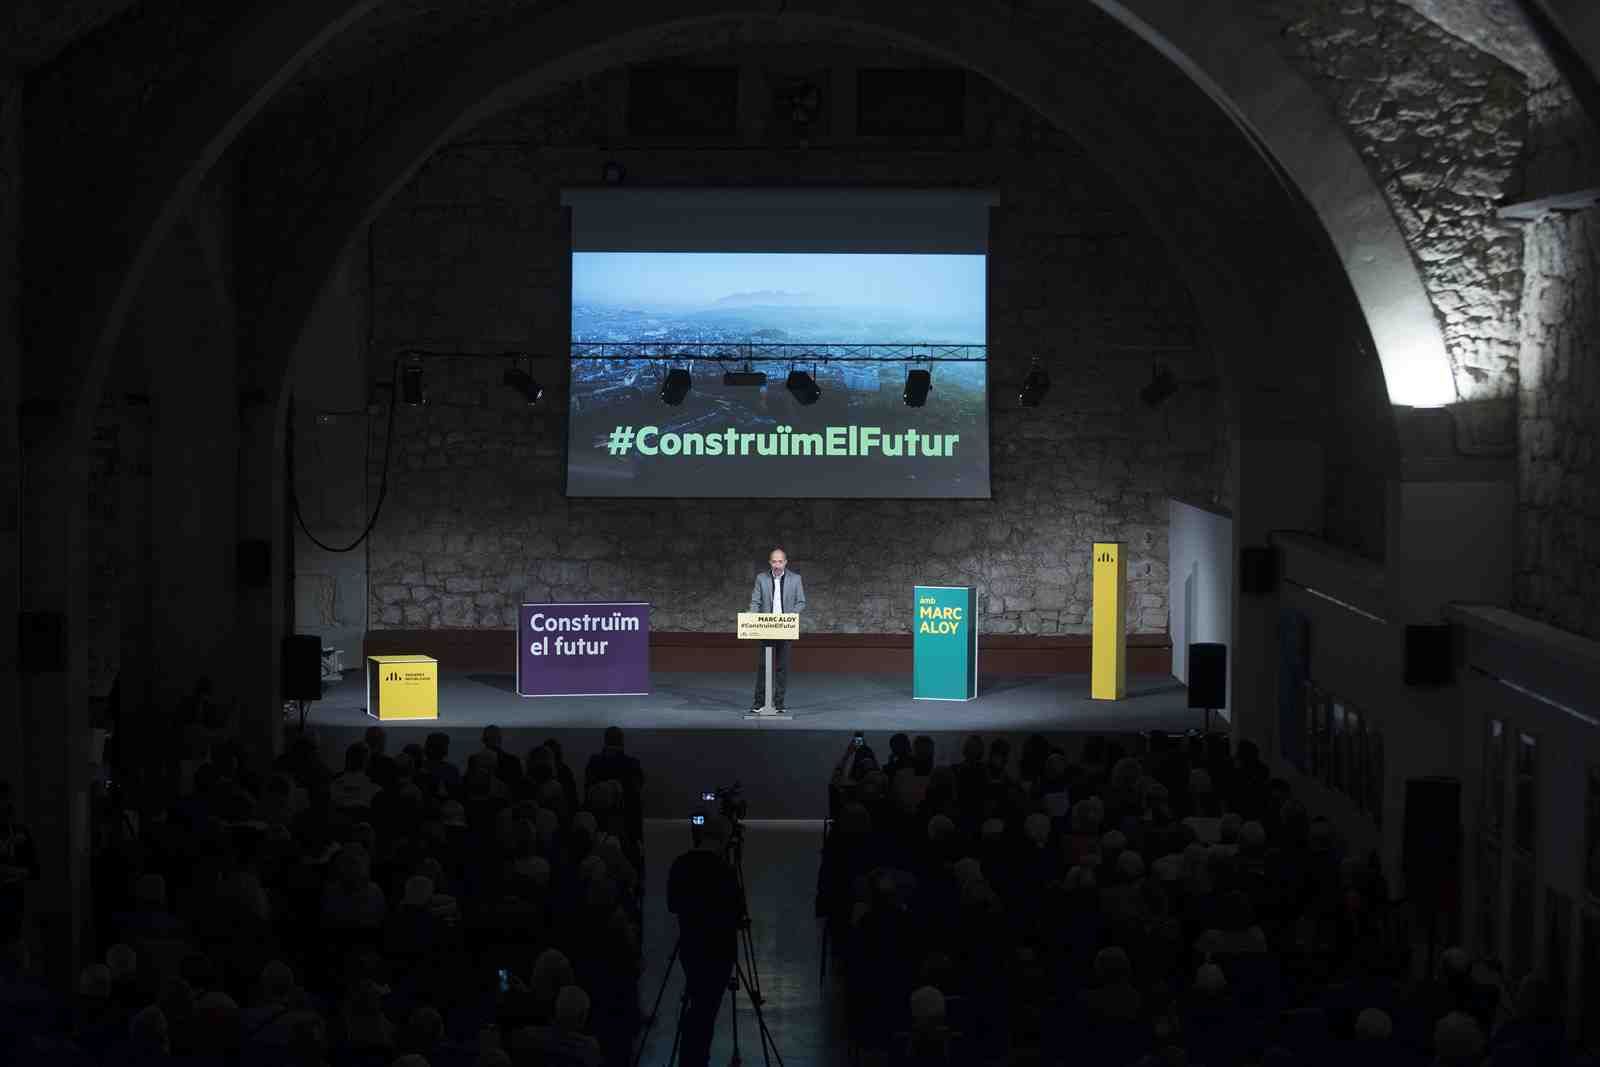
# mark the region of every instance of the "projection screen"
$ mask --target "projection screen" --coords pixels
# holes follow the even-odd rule
[[[721,497],[987,498],[990,494],[987,393],[987,239],[993,193],[967,190],[734,190],[605,188],[566,190],[562,199],[572,210],[571,362],[566,491],[572,496]]]

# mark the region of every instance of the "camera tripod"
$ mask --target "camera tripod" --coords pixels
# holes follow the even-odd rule
[[[774,1059],[782,1067],[783,1061],[762,1013],[763,1001],[751,935],[751,922],[747,900],[742,854],[743,827],[734,822],[734,830],[723,854],[724,861],[731,860],[739,892],[738,934],[740,942],[728,980],[729,1016],[734,1046],[728,1067],[742,1067],[737,1016],[737,994],[742,983],[757,1018],[764,1063],[770,1067]],[[679,962],[682,937],[681,932],[669,956],[661,984],[642,1034],[633,1067],[639,1066],[675,964]],[[688,968],[684,967],[685,988],[680,996],[679,1012],[672,1047],[665,1067],[676,1064],[690,999]],[[739,961],[742,954],[747,966]]]

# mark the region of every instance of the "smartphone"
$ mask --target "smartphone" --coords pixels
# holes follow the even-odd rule
[[[705,826],[706,816],[702,814],[696,814],[691,816],[691,824],[694,826]]]
[[[864,744],[864,733],[858,730],[853,737],[852,743],[853,747],[858,748],[862,747]]]
[[[498,970],[499,988],[501,993],[509,992],[510,988],[510,973],[508,969],[502,968]]]

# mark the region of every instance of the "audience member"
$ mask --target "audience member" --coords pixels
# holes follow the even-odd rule
[[[523,778],[523,769],[521,761],[503,749],[503,730],[497,725],[491,724],[484,728],[481,735],[483,752],[492,758],[491,771],[509,789],[514,790]]]
[[[903,733],[896,733],[891,736],[889,744],[890,755],[887,761],[883,764],[882,769],[887,776],[892,780],[901,769],[910,765],[912,758],[912,749],[910,737]]]
[[[1436,1067],[1477,1067],[1484,1052],[1485,1042],[1482,1028],[1472,1016],[1462,1012],[1452,1012],[1439,1020],[1433,1030],[1433,1043]]]
[[[28,829],[17,821],[11,783],[0,779],[0,941],[7,941],[20,935],[23,925],[25,883],[39,878],[41,873],[34,841]]]
[[[449,761],[450,738],[442,730],[429,733],[424,743],[424,758],[420,769],[421,775],[429,780],[429,794],[434,798],[457,796],[461,785],[461,770]]]
[[[567,1065],[571,1067],[600,1067],[605,1062],[598,1041],[585,1032],[590,1012],[590,999],[583,989],[573,984],[567,984],[560,989],[555,1001],[554,1017],[550,1025],[537,1025],[514,1032],[507,1043],[516,1056],[514,1062],[545,1063]],[[691,1062],[680,1056],[680,1062]]]
[[[395,769],[394,760],[387,752],[387,733],[383,726],[375,724],[367,727],[363,736],[363,743],[367,746],[369,754],[367,772],[374,781],[383,786],[393,776]]]
[[[541,746],[552,754],[557,779],[560,783],[566,795],[569,810],[576,810],[579,806],[580,800],[577,783],[574,773],[564,760],[563,751],[557,738],[548,737]]]
[[[846,754],[818,875],[817,914],[830,918],[852,1042],[913,1063],[979,1063],[1017,1059],[1106,1063],[1140,1059],[1216,1065],[1351,1061],[1379,1065],[1553,1062],[1566,1037],[1542,982],[1525,981],[1504,1009],[1499,972],[1452,948],[1426,983],[1406,995],[1394,980],[1395,932],[1375,857],[1348,855],[1331,823],[1310,811],[1249,747],[1153,739],[1141,759],[1102,738],[1088,738],[1078,763],[1037,735],[1023,745],[1014,777],[1005,739],[968,737],[956,765],[938,766],[931,738],[895,736],[885,769],[863,748]],[[27,976],[26,953],[13,938],[0,971],[0,1017],[61,1044],[61,1061],[366,1067],[413,1057],[436,1066],[520,1062],[630,1063],[639,1022],[642,774],[615,727],[586,766],[582,793],[548,740],[506,781],[497,730],[457,773],[442,734],[380,763],[382,732],[347,751],[344,772],[332,781],[300,737],[266,780],[251,779],[227,746],[216,746],[168,817],[145,821],[137,864],[110,896],[109,949],[59,998]],[[674,863],[666,881],[690,992],[682,1063],[703,1064],[736,957],[741,892],[725,857],[730,825],[713,815],[693,850]]]
[[[151,1004],[142,1009],[131,1018],[129,1025],[129,1040],[127,1051],[132,1062],[139,1064],[165,1063],[171,1050],[170,1037],[165,1015],[159,1005]]]
[[[635,841],[642,841],[642,790],[644,774],[639,761],[624,751],[624,734],[620,727],[612,726],[605,729],[601,751],[590,757],[585,769],[584,791],[586,795],[595,783],[605,781],[616,781],[622,786],[623,808],[630,837]]]
[[[333,808],[344,813],[364,813],[370,810],[371,804],[379,789],[378,785],[368,774],[370,751],[365,743],[356,743],[347,747],[343,772],[333,778],[329,785],[330,802]]]

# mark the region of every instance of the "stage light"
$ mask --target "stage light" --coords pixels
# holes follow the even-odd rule
[[[528,369],[513,368],[506,371],[503,378],[504,384],[522,394],[527,405],[531,406],[536,404],[543,398],[544,388],[531,374],[531,359]]]
[[[927,396],[931,389],[931,371],[927,369],[913,369],[908,371],[905,381],[903,395],[904,402],[907,406],[920,408],[925,405]]]
[[[1151,382],[1140,391],[1140,398],[1145,405],[1157,408],[1178,391],[1178,384],[1170,369],[1162,365],[1158,365],[1153,368]]]
[[[1038,407],[1050,387],[1049,376],[1040,364],[1039,360],[1035,358],[1028,373],[1024,378],[1019,396],[1019,403],[1025,407]]]
[[[689,370],[684,368],[674,368],[669,371],[664,380],[659,395],[661,402],[673,406],[681,405],[691,387],[691,376]]]
[[[728,371],[723,374],[723,385],[730,387],[764,387],[767,382],[767,375],[763,372],[755,372],[747,366],[743,371]]]
[[[811,374],[798,370],[792,370],[788,376],[787,387],[798,403],[804,406],[812,405],[820,398],[821,392],[820,388]]]
[[[411,365],[401,368],[401,403],[410,406],[419,406],[426,403],[425,393],[423,385],[423,368],[419,365]]]

